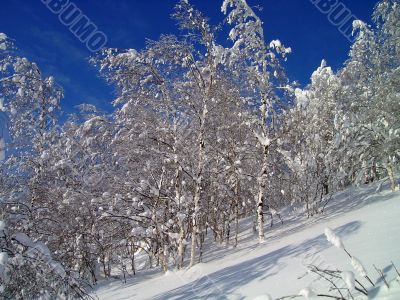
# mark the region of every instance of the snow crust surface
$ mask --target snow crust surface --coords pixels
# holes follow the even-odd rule
[[[266,243],[257,244],[257,239],[252,232],[252,219],[245,219],[240,222],[241,233],[238,247],[234,248],[228,245],[213,246],[205,250],[203,262],[190,269],[178,270],[171,270],[165,275],[156,270],[144,271],[130,278],[125,285],[121,280],[103,283],[93,292],[101,299],[273,299],[289,295],[303,295],[308,298],[326,288],[326,284],[309,273],[306,265],[312,264],[324,268],[339,269],[345,271],[343,279],[349,287],[354,287],[354,276],[367,274],[377,283],[380,279],[372,264],[382,269],[391,286],[389,291],[384,285],[373,291],[370,299],[400,300],[400,282],[390,262],[400,267],[400,236],[398,232],[400,225],[400,192],[390,192],[387,183],[383,185],[381,192],[376,192],[378,183],[357,188],[353,188],[337,194],[328,206],[324,214],[310,219],[303,217],[294,209],[286,209],[281,213],[285,224],[272,227],[266,226]],[[336,247],[344,245],[349,252],[356,257],[352,261],[343,250]],[[326,240],[325,228],[331,228],[332,232],[328,230],[328,235],[334,239],[334,245]]]

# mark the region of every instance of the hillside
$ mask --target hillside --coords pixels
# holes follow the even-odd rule
[[[317,280],[310,274],[306,276],[308,264],[315,264],[322,268],[349,270],[353,270],[349,259],[345,253],[331,245],[325,238],[324,229],[329,226],[339,236],[350,253],[362,261],[372,279],[376,281],[379,277],[372,264],[382,269],[388,279],[396,278],[391,261],[400,266],[400,236],[397,231],[400,226],[400,192],[390,193],[389,187],[384,185],[380,192],[375,191],[380,187],[376,184],[354,188],[337,194],[322,215],[308,219],[301,217],[294,211],[283,211],[284,224],[276,224],[272,228],[266,227],[267,236],[265,244],[257,245],[257,238],[252,234],[251,220],[242,220],[239,245],[236,249],[225,245],[212,249],[207,249],[203,262],[188,270],[170,271],[164,275],[149,272],[142,273],[129,279],[125,285],[119,280],[101,286],[96,291],[96,295],[101,299],[252,299],[258,296],[268,294],[274,299],[287,295],[297,295],[302,288],[310,287],[318,292],[326,287],[323,281]],[[396,299],[380,297],[378,299]]]

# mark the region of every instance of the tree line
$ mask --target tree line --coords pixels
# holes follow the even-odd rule
[[[134,274],[144,268],[179,269],[201,262],[206,238],[214,243],[239,244],[239,219],[253,217],[256,238],[263,243],[266,218],[280,217],[279,210],[287,206],[298,207],[298,213],[311,217],[322,212],[334,193],[353,184],[364,183],[387,177],[393,191],[397,189],[396,174],[399,168],[400,144],[400,5],[399,0],[380,0],[375,7],[372,26],[357,20],[353,25],[356,39],[342,68],[335,73],[324,60],[311,77],[311,83],[304,88],[289,80],[283,65],[292,50],[277,40],[267,43],[264,35],[263,22],[245,0],[225,0],[221,8],[226,17],[222,26],[229,28],[229,47],[218,26],[211,25],[206,17],[186,0],[180,0],[171,16],[179,23],[180,35],[162,35],[157,41],[148,41],[143,50],[105,48],[90,60],[102,77],[116,89],[113,112],[104,112],[92,105],[84,104],[62,124],[59,120],[63,91],[53,77],[44,78],[36,64],[15,54],[14,46],[5,34],[0,34],[0,107],[7,120],[9,139],[0,143],[3,159],[0,164],[0,293],[6,299],[41,298],[90,298],[88,291],[99,279],[112,277],[118,269],[121,274]],[[137,258],[146,257],[146,263],[138,269]]]

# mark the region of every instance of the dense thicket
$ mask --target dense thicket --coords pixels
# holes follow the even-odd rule
[[[399,167],[400,147],[400,6],[399,0],[380,0],[375,9],[373,27],[357,20],[353,23],[356,40],[342,69],[335,73],[324,61],[312,75],[310,84],[302,90],[287,79],[282,63],[292,51],[277,40],[266,44],[262,22],[244,0],[225,0],[222,7],[229,29],[230,48],[221,45],[216,30],[203,15],[185,0],[176,5],[174,15],[182,32],[181,36],[163,35],[156,41],[149,41],[144,49],[105,49],[91,60],[103,77],[116,88],[115,110],[111,114],[103,113],[91,105],[84,105],[62,125],[58,120],[62,91],[53,78],[43,78],[36,64],[14,54],[13,47],[5,35],[0,33],[0,107],[8,122],[9,141],[1,140],[0,235],[0,293],[5,299],[18,298],[88,297],[86,288],[101,278],[137,272],[136,257],[148,257],[144,268],[160,267],[163,271],[190,266],[201,260],[206,234],[214,243],[238,244],[239,218],[254,217],[254,229],[260,242],[264,241],[264,218],[275,218],[283,206],[296,206],[299,214],[313,215],[321,213],[334,192],[347,186],[387,177],[393,190],[397,188],[395,174]]]

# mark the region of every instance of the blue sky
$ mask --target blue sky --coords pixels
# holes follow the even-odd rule
[[[63,108],[66,114],[72,112],[75,106],[81,103],[92,103],[109,112],[114,91],[99,77],[96,69],[87,62],[91,53],[59,20],[40,0],[2,0],[0,7],[0,30],[13,39],[21,54],[38,64],[45,75],[54,75],[65,91],[65,98],[63,102]],[[327,16],[323,14],[308,0],[247,0],[251,6],[259,5],[264,8],[259,14],[263,20],[267,40],[278,39],[294,50],[286,64],[288,74],[292,80],[298,80],[304,85],[308,83],[311,74],[319,65],[323,58],[335,69],[339,68],[347,58],[350,42],[328,20]],[[143,48],[146,38],[156,39],[163,33],[178,33],[175,21],[169,17],[176,1],[160,0],[75,0],[74,2],[109,39],[106,46],[124,48]],[[344,0],[342,1],[359,19],[369,22],[376,0]],[[220,10],[222,0],[192,0],[191,2],[205,13],[214,25],[224,20]]]

